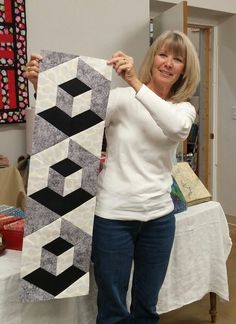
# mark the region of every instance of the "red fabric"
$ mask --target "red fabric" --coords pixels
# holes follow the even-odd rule
[[[23,239],[24,233],[24,227],[25,219],[23,219],[19,217],[14,217],[10,216],[0,215],[0,232],[3,236],[4,239],[6,243],[6,248],[9,249],[18,250],[22,250]]]
[[[0,109],[3,109],[4,106],[3,105],[2,90],[2,76],[0,73]]]
[[[3,58],[8,58],[13,59],[14,58],[14,54],[12,50],[0,50],[0,57]]]
[[[8,70],[7,73],[8,77],[9,91],[9,99],[10,105],[13,109],[13,107],[17,108],[16,105],[16,97],[15,80],[15,71],[13,70]]]
[[[23,233],[24,229],[25,219],[20,219],[20,220],[13,222],[7,224],[3,226],[4,230],[9,230],[22,231]]]
[[[11,0],[6,0],[4,1],[5,7],[5,21],[9,23],[13,22],[12,21],[12,4]]]
[[[6,248],[9,249],[18,250],[22,250],[23,241],[23,237],[24,235],[22,231],[5,230],[1,230],[1,234],[2,234],[4,239],[6,242]]]
[[[5,43],[12,43],[13,41],[13,35],[9,34],[0,34],[0,42]]]
[[[15,222],[21,219],[20,217],[16,217],[3,215],[0,215],[0,229],[1,231],[4,227],[6,225],[10,223]]]

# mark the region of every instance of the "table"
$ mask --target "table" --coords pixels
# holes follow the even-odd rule
[[[176,233],[170,261],[166,277],[161,290],[157,307],[159,313],[162,313],[179,308],[185,305],[201,299],[205,295],[210,292],[216,293],[222,300],[229,301],[229,296],[226,263],[232,244],[229,236],[229,232],[227,222],[221,206],[218,202],[211,201],[206,203],[190,207],[184,212],[176,215]],[[0,257],[0,310],[1,324],[62,324],[66,323],[75,324],[94,324],[96,313],[96,287],[93,275],[93,271],[90,272],[91,282],[89,295],[76,298],[24,304],[19,303],[17,297],[19,286],[21,252],[18,251],[8,250],[5,255]],[[128,303],[130,299],[130,293],[129,291]]]

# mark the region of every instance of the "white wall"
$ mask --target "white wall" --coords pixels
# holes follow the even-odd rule
[[[110,58],[113,52],[119,49],[127,52],[135,58],[136,66],[139,67],[145,52],[149,44],[149,0],[118,0],[101,0],[97,1],[91,0],[30,0],[26,1],[28,38],[28,53],[38,52],[42,49],[52,50],[101,58]],[[8,156],[13,164],[19,155],[26,153],[25,134],[25,125],[12,125],[6,126],[0,125],[0,153]],[[114,77],[113,86],[125,84],[120,82],[119,77]],[[34,102],[31,90],[31,105],[34,106]]]
[[[44,49],[67,52],[71,54],[77,54],[107,59],[117,50],[123,50],[135,57],[136,63],[139,67],[149,43],[149,0],[118,0],[98,0],[100,1],[88,0],[30,0],[27,6],[28,38],[28,53],[37,52]],[[114,85],[120,83],[116,77]]]
[[[232,106],[236,106],[236,41],[235,37],[236,25],[236,16],[233,16],[219,25],[219,78],[218,93],[219,91],[218,100],[218,199],[223,205],[225,212],[230,215],[236,216],[236,170],[235,172],[236,164],[236,120],[232,120]]]
[[[200,8],[211,9],[221,11],[223,12],[234,13],[236,14],[236,1],[234,0],[187,0],[188,5],[191,6]],[[164,0],[160,1],[156,0],[156,1],[166,3],[170,3],[174,4],[184,1],[182,0]]]
[[[17,164],[17,158],[22,155],[26,155],[26,141],[25,128],[25,124],[21,124],[17,125],[15,124],[11,124],[13,125],[0,125],[0,154],[7,156],[11,164]]]

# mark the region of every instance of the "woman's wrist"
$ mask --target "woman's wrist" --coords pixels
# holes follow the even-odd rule
[[[132,88],[133,86],[133,88],[136,92],[137,93],[141,88],[143,84],[139,79],[133,79],[135,80],[131,80],[129,83]]]

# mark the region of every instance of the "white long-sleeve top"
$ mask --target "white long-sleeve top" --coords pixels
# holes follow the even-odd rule
[[[171,171],[178,143],[186,139],[196,115],[195,109],[189,102],[173,103],[163,100],[144,84],[136,95],[132,87],[114,89],[110,92],[106,121],[107,155],[103,169],[98,177],[98,185],[96,209],[96,215],[104,218],[122,220],[135,220],[146,221],[166,215],[173,210],[173,204],[170,195],[172,180]]]

